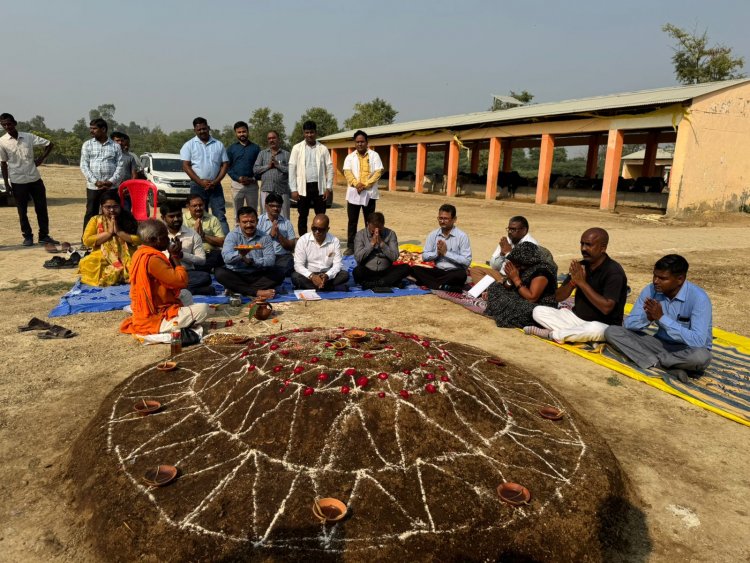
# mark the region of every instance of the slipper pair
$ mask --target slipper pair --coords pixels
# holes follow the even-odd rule
[[[19,332],[23,332],[35,330],[40,330],[45,331],[36,335],[41,339],[51,339],[70,338],[78,334],[60,325],[53,325],[35,317],[34,317],[25,325],[17,327]]]
[[[55,256],[51,259],[44,262],[43,267],[49,269],[70,269],[77,268],[81,258],[77,252],[73,252],[68,260],[60,256]]]
[[[51,253],[68,252],[71,248],[71,244],[68,242],[63,242],[60,248],[57,247],[57,244],[51,242],[47,242],[44,246],[45,251]]]

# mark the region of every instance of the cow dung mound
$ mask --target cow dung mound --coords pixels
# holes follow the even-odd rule
[[[73,447],[68,474],[76,489],[75,500],[91,538],[106,560],[226,561],[231,560],[484,560],[601,561],[603,528],[621,517],[613,512],[625,490],[618,464],[603,440],[562,399],[536,379],[474,347],[376,328],[361,343],[339,339],[340,332],[317,328],[291,331],[235,343],[227,334],[177,355],[178,369],[164,373],[153,366],[133,374],[109,395]],[[312,513],[315,498],[336,497],[349,507],[346,516],[338,522],[321,524]],[[501,501],[496,488],[505,481],[519,484],[530,490],[530,503],[515,507]],[[150,487],[143,475],[160,465],[176,466],[179,476],[165,487]],[[161,402],[161,409],[144,417],[133,409],[144,400]],[[560,422],[542,418],[538,412],[549,405],[566,413]]]

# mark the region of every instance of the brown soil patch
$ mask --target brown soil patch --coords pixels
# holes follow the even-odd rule
[[[515,367],[490,363],[487,353],[476,348],[383,329],[371,330],[366,341],[338,350],[327,341],[330,329],[305,329],[256,338],[244,346],[207,344],[178,355],[179,370],[165,374],[152,367],[137,372],[114,389],[73,447],[70,473],[91,538],[107,560],[135,560],[146,556],[175,560],[334,559],[365,561],[392,557],[411,560],[456,559],[492,560],[511,556],[543,561],[606,560],[602,529],[623,518],[624,488],[617,462],[604,442],[569,405],[541,383]],[[318,525],[311,509],[314,498],[335,497],[349,506],[346,519],[338,524]],[[503,482],[519,482],[532,492],[529,504],[515,508],[499,500],[496,488]],[[156,490],[144,484],[144,473],[164,463],[179,467],[179,480]],[[145,417],[133,411],[135,403],[148,399],[162,402],[162,411]],[[539,411],[549,405],[566,412],[558,423],[541,418]]]

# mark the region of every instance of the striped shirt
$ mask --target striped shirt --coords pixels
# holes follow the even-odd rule
[[[123,172],[123,161],[121,147],[109,138],[103,144],[93,138],[85,142],[82,146],[80,168],[87,181],[87,190],[97,190],[96,181],[111,181],[113,188],[117,188],[122,180]]]
[[[289,159],[290,155],[289,151],[282,149],[275,155],[276,166],[272,168],[269,166],[272,158],[272,154],[271,149],[266,149],[261,151],[256,160],[253,169],[254,174],[262,181],[261,188],[263,192],[272,192],[282,195],[286,195],[290,194],[289,179]]]

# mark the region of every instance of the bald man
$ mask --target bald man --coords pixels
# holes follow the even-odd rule
[[[555,296],[559,303],[569,297],[575,288],[575,303],[572,310],[541,306],[534,309],[532,318],[540,326],[530,326],[523,328],[526,333],[554,340],[559,343],[572,342],[605,341],[605,330],[611,325],[622,325],[624,309],[627,296],[627,277],[621,265],[609,257],[606,251],[608,246],[609,238],[607,231],[600,228],[590,228],[583,233],[579,242],[583,260],[571,262],[568,276],[557,290]]]

